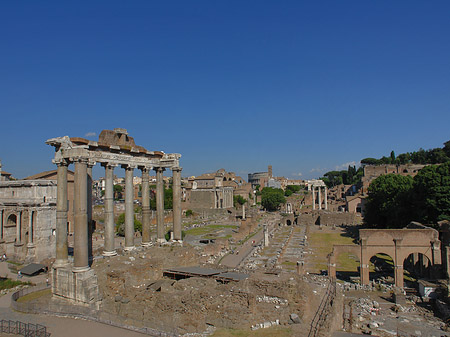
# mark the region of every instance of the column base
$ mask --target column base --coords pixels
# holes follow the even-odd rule
[[[118,253],[114,250],[115,251],[105,251],[101,254],[105,257],[109,257],[118,255],[116,254]]]
[[[142,242],[141,245],[143,247],[150,247],[154,244],[151,242]]]
[[[165,238],[158,238],[157,241],[157,243],[162,244],[168,243],[167,242]]]
[[[135,249],[135,247],[134,246],[130,246],[128,247],[124,247],[123,250],[126,251],[131,251]]]
[[[85,266],[83,267],[74,267],[72,268],[72,272],[76,273],[85,272],[90,270],[90,267],[89,266]]]
[[[183,240],[171,240],[170,242],[174,244],[184,245],[183,244]]]
[[[69,261],[67,260],[56,260],[53,264],[52,268],[63,268],[68,266],[69,265]]]

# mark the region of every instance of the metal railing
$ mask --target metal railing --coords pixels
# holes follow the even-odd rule
[[[49,337],[51,334],[46,331],[47,328],[44,326],[39,324],[25,323],[20,321],[2,320],[1,319],[0,324],[1,332],[10,334],[21,335],[25,337]]]
[[[309,332],[308,337],[314,337],[319,336],[320,328],[324,326],[325,319],[327,318],[327,307],[332,304],[336,294],[336,284],[334,279],[330,278],[330,279],[325,295],[324,295],[317,311],[311,323],[311,327]]]

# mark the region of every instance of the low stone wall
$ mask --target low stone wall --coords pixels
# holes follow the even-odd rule
[[[311,213],[299,214],[297,222],[298,224],[311,225],[327,225],[331,226],[334,225],[338,226],[345,225],[343,226],[351,225],[355,225],[359,222],[355,213],[341,212],[319,211],[315,211]]]
[[[160,331],[145,326],[147,322],[134,320],[121,316],[104,312],[90,308],[91,307],[59,303],[50,303],[46,304],[25,302],[17,302],[18,299],[28,294],[43,290],[52,289],[44,283],[35,287],[23,289],[12,294],[11,299],[11,307],[15,310],[21,312],[35,314],[44,314],[63,317],[78,318],[97,322],[137,332],[152,336],[167,337],[174,337],[179,335],[174,332],[172,333]]]

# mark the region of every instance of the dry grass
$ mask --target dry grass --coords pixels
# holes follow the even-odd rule
[[[260,329],[253,331],[234,329],[218,329],[211,337],[289,337],[293,336],[292,332],[290,328],[274,327],[264,329]]]
[[[47,296],[51,295],[51,289],[47,289],[43,290],[31,293],[24,296],[18,299],[17,302],[28,302],[36,299],[47,295]]]

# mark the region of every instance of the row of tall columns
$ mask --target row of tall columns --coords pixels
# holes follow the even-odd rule
[[[311,186],[312,190],[312,209],[315,210],[316,208],[316,194],[315,187],[313,186]],[[322,209],[322,205],[321,190],[322,186],[318,186],[317,195],[318,193],[318,209],[320,210]],[[324,209],[326,210],[328,209],[327,192],[327,187],[323,187],[324,189]]]
[[[84,159],[75,160],[74,197],[74,272],[80,272],[89,270],[89,260],[92,256],[92,168],[93,164]],[[62,161],[58,164],[57,177],[58,181],[57,188],[57,218],[56,241],[56,256],[55,267],[68,265],[67,223],[67,202],[68,198],[67,191],[67,171],[69,162]],[[116,255],[114,239],[114,225],[113,170],[116,165],[106,163],[101,165],[105,167],[105,239],[103,256],[111,256]],[[134,197],[133,178],[133,172],[136,167],[129,165],[122,165],[125,171],[125,250],[130,250],[134,248],[134,208],[133,201]],[[181,229],[181,168],[172,168],[173,174],[173,239],[179,242],[182,238]],[[143,223],[142,246],[151,245],[150,230],[151,221],[150,216],[149,179],[149,167],[139,167],[142,171]],[[161,167],[155,168],[157,179],[157,242],[165,242],[164,217],[164,190],[163,173],[165,169]]]

